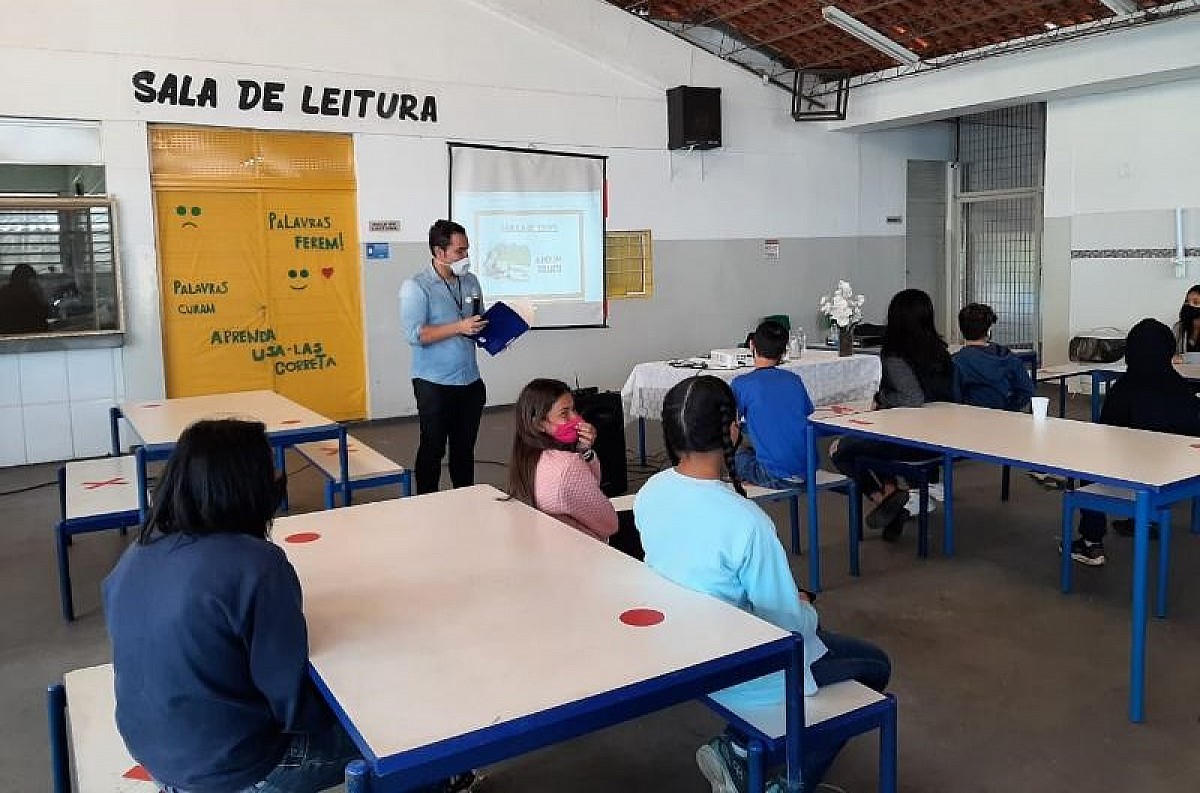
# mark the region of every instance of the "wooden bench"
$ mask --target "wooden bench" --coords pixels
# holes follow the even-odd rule
[[[116,728],[113,668],[111,663],[72,671],[64,675],[62,684],[51,686],[48,691],[48,707],[53,786],[54,793],[111,793],[121,791],[154,793],[159,788],[129,754]]]
[[[768,488],[748,483],[743,483],[747,497],[759,503],[767,503],[777,501],[788,501],[791,543],[792,554],[800,554],[799,498],[808,494],[807,484],[798,480],[793,487],[778,489]],[[850,482],[848,478],[838,473],[822,470],[817,470],[817,491],[830,490],[846,493]],[[632,511],[636,493],[611,498],[610,501],[617,512]]]
[[[139,524],[145,504],[145,466],[135,454],[91,460],[70,462],[59,468],[58,477],[60,504],[60,518],[55,528],[60,594],[64,619],[71,622],[74,618],[68,547],[74,535],[112,529],[121,529],[123,534],[127,526]]]
[[[827,746],[876,729],[880,731],[878,790],[882,793],[895,793],[897,789],[897,708],[895,699],[889,694],[881,694],[855,681],[845,681],[821,687],[815,695],[803,698],[804,724],[801,743],[808,748],[814,740]],[[710,697],[701,700],[726,720],[735,736],[748,750],[748,790],[754,793],[764,790],[768,769],[785,761],[786,712],[784,705],[732,709]]]
[[[49,687],[47,694],[53,788],[53,793],[156,793],[159,789],[145,770],[130,756],[118,731],[115,720],[114,673],[112,663],[72,671],[64,675],[63,682]]]
[[[411,495],[411,472],[373,449],[353,436],[347,435],[349,491],[348,500],[357,489],[399,484],[402,498]],[[333,441],[316,441],[295,445],[295,449],[315,466],[325,478],[325,505],[326,509],[335,507],[337,491],[340,487],[340,471],[338,455],[338,444]]]

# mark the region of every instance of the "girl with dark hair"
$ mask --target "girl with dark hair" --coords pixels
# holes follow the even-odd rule
[[[882,375],[880,388],[875,398],[875,408],[922,407],[926,402],[957,401],[953,364],[946,343],[936,329],[932,302],[928,294],[918,289],[906,289],[894,295],[889,305],[881,353]],[[910,494],[893,477],[880,471],[859,470],[858,460],[864,457],[885,460],[912,460],[929,458],[928,451],[898,444],[861,438],[844,437],[839,439],[830,456],[834,466],[845,475],[854,477],[861,491],[876,505],[865,520],[872,529],[882,529],[884,540],[893,541],[899,537],[910,512],[905,508]]]
[[[588,535],[605,542],[618,530],[618,519],[614,508],[600,488],[601,468],[592,448],[596,434],[595,428],[583,420],[575,409],[573,395],[568,385],[557,380],[539,378],[530,382],[522,389],[515,407],[516,428],[509,467],[509,495],[561,520]]]
[[[649,567],[681,586],[712,595],[804,638],[804,692],[813,695],[820,686],[853,679],[882,692],[890,679],[890,663],[884,651],[864,641],[820,630],[812,593],[798,589],[771,518],[747,497],[734,472],[734,455],[740,439],[734,393],[726,382],[713,376],[697,376],[678,383],[665,396],[662,416],[665,445],[674,467],[653,475],[636,496],[634,511]],[[746,748],[725,734],[698,748],[696,762],[716,793],[733,793],[746,790]],[[713,698],[733,708],[781,705],[785,695],[784,674],[776,673],[712,694]],[[803,759],[804,791],[814,791],[841,747],[841,743],[808,748]],[[768,791],[787,789],[778,777],[767,786]],[[732,482],[721,481],[724,473]]]
[[[129,548],[103,584],[103,602],[114,658],[117,727],[130,752],[168,793],[231,791],[314,793],[343,783],[345,764],[359,756],[357,750],[311,682],[308,673],[308,639],[297,575],[281,549],[266,539],[281,492],[272,464],[272,451],[261,423],[231,420],[198,421],[182,433],[155,492],[154,505],[136,543]]]
[[[1180,309],[1178,322],[1175,326],[1176,345],[1178,354],[1183,354],[1191,352],[1200,352],[1200,284],[1196,284],[1189,289],[1185,296],[1185,300]]]

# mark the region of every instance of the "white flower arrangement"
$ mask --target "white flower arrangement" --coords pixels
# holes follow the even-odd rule
[[[836,325],[841,328],[846,328],[858,323],[862,320],[862,307],[865,302],[865,297],[861,294],[855,295],[851,286],[847,281],[840,280],[834,290],[828,295],[821,296],[819,303],[820,310],[828,319],[831,325]]]

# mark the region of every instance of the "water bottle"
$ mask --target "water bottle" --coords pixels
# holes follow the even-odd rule
[[[796,360],[800,358],[805,345],[805,335],[803,329],[794,329],[789,331],[787,352],[788,350],[788,358],[792,360]]]

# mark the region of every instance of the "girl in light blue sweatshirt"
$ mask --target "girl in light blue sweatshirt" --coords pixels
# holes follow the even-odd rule
[[[649,566],[663,576],[683,586],[715,596],[777,626],[801,634],[805,651],[804,694],[813,695],[819,686],[852,679],[883,692],[891,675],[887,654],[868,642],[820,630],[811,592],[798,589],[770,517],[746,495],[734,472],[734,454],[740,439],[734,394],[728,384],[714,376],[697,376],[675,385],[665,397],[662,416],[665,445],[674,467],[654,475],[637,494],[634,511]],[[723,734],[698,749],[696,760],[715,793],[743,793],[746,789],[746,751],[731,737]],[[776,673],[717,692],[713,697],[730,708],[777,705],[785,701],[784,673]],[[804,791],[814,791],[843,744],[811,747],[803,759]],[[778,778],[766,790],[787,789]],[[729,475],[731,483],[722,482],[722,473]]]

